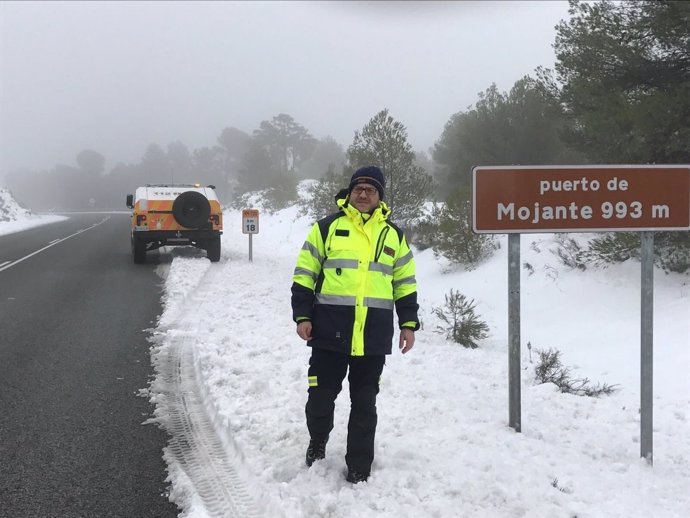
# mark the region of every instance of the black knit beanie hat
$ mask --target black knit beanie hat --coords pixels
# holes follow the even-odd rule
[[[375,166],[367,166],[357,169],[351,178],[349,189],[348,188],[350,195],[355,185],[362,183],[366,183],[375,187],[378,191],[380,199],[383,200],[384,196],[385,183],[385,179],[381,169]]]

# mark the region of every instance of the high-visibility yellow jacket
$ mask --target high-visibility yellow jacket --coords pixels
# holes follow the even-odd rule
[[[395,225],[387,220],[390,211],[383,201],[371,215],[361,213],[348,203],[348,197],[337,201],[341,211],[315,223],[299,253],[292,284],[292,305],[294,321],[310,320],[312,324],[312,340],[308,342],[310,346],[343,352],[355,356],[391,354],[394,331],[393,308],[397,312],[399,327],[419,329],[417,294],[414,259],[403,232]]]

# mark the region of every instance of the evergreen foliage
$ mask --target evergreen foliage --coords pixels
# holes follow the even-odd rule
[[[582,247],[575,240],[564,233],[555,234],[555,240],[557,244],[556,248],[552,251],[558,258],[561,263],[566,266],[573,269],[578,269],[582,271],[586,270],[587,266]]]
[[[297,187],[298,183],[298,179],[295,175],[287,174],[282,174],[274,177],[270,180],[269,185],[264,191],[264,208],[270,213],[274,213],[296,203],[298,199]]]
[[[468,193],[462,188],[449,197],[438,213],[438,224],[435,234],[435,242],[433,246],[435,254],[444,256],[452,262],[463,266],[469,270],[474,268],[483,260],[489,257],[498,247],[498,243],[492,234],[474,234],[472,228],[472,209]]]
[[[631,258],[640,259],[640,238],[639,233],[627,232],[622,232],[618,234],[608,233],[596,237],[589,242],[588,247],[581,255],[585,262],[598,266],[602,266],[608,264],[623,262]]]
[[[241,195],[247,192],[268,189],[267,194],[279,205],[285,201],[296,201],[295,179],[289,180],[280,177],[290,175],[295,176],[301,164],[310,158],[317,142],[308,131],[287,114],[279,114],[270,121],[261,121],[259,129],[255,130],[249,142],[238,173],[236,195]],[[281,186],[288,190],[284,193],[277,192]],[[224,132],[221,137],[237,137]]]
[[[665,271],[670,272],[690,274],[690,232],[659,232],[654,235],[655,251],[655,263]]]
[[[598,2],[582,2],[570,0],[570,20],[559,22],[555,44],[557,81],[543,71],[540,81],[544,90],[559,100],[568,121],[563,137],[568,144],[585,154],[591,163],[666,164],[690,163],[690,14],[690,3],[674,1]],[[655,232],[656,263],[668,271],[690,273],[690,231]],[[632,246],[637,239],[625,233],[617,233],[597,240],[590,249],[590,257],[604,263],[622,260],[639,254]]]
[[[478,348],[477,340],[478,341],[488,337],[489,326],[476,315],[474,300],[467,300],[466,296],[459,292],[451,289],[449,294],[445,295],[445,306],[433,308],[433,314],[441,320],[442,324],[437,326],[435,332],[441,334],[445,333],[447,339],[459,344],[466,348]]]
[[[258,140],[252,139],[246,152],[238,176],[238,182],[236,190],[236,195],[241,195],[248,192],[261,190],[267,188],[270,183],[270,179],[280,176],[280,172],[275,166],[268,151]]]
[[[528,165],[564,163],[581,163],[583,158],[567,149],[558,136],[565,122],[556,99],[553,94],[535,79],[526,76],[516,82],[509,93],[501,93],[495,84],[479,95],[479,99],[472,109],[452,115],[432,152],[432,156],[438,167],[436,174],[441,199],[460,188],[469,193],[472,167],[480,165]]]
[[[632,232],[621,232],[616,234],[612,233],[599,233],[589,241],[585,247],[580,246],[577,242],[566,234],[556,234],[555,238],[557,245],[552,251],[563,265],[584,271],[589,267],[603,267],[631,259],[640,260],[640,234]],[[666,272],[685,273],[690,273],[690,232],[681,232],[672,240],[667,238],[673,234],[669,232],[659,232],[654,235],[654,246],[655,250],[654,259],[655,266]]]
[[[205,183],[214,183],[217,187],[217,191],[222,200],[228,200],[238,182],[237,180],[245,158],[251,144],[251,137],[243,131],[234,127],[225,127],[217,138],[217,145],[196,150],[193,154],[193,159],[195,171],[198,176],[213,177]]]
[[[634,232],[603,233],[591,240],[586,249],[580,251],[577,257],[579,264],[584,265],[605,266],[625,261],[629,259],[640,260],[640,234]],[[690,232],[657,232],[654,236],[654,262],[656,266],[667,272],[683,273],[690,274]]]
[[[418,249],[422,250],[439,245],[439,223],[443,209],[443,204],[435,202],[428,202],[429,209],[425,215],[418,219],[416,223],[408,229],[406,233],[409,243],[415,245]]]
[[[302,178],[319,179],[332,169],[342,171],[346,161],[345,153],[342,147],[334,138],[327,136],[317,142],[311,157],[300,165],[300,174]]]
[[[263,189],[236,194],[233,198],[228,201],[228,205],[237,210],[243,209],[249,207],[254,207],[262,209],[271,214],[290,206],[298,202],[299,198],[297,191],[298,179],[293,175],[275,175],[269,182],[269,186]]]
[[[561,88],[559,98],[572,122],[569,129],[568,141],[581,150],[595,163],[688,163],[690,159],[690,58],[690,3],[674,1],[598,2],[582,2],[570,0],[570,19],[559,23],[554,47],[557,55],[556,72]]]
[[[358,167],[372,165],[380,167],[386,179],[385,201],[392,210],[392,219],[403,227],[407,226],[422,216],[423,203],[430,198],[432,191],[431,177],[420,167],[415,164],[415,155],[407,139],[407,131],[404,125],[396,120],[384,109],[374,116],[360,131],[356,131],[354,140],[346,152],[351,169],[346,169],[350,174]]]
[[[317,220],[335,212],[339,209],[335,203],[335,197],[340,191],[348,186],[349,181],[349,177],[342,173],[337,173],[335,167],[331,165],[326,173],[319,180],[312,183],[305,188],[305,197],[301,198],[300,205],[305,213],[309,215],[312,219]]]
[[[301,164],[310,158],[316,146],[317,142],[304,127],[297,123],[290,115],[281,113],[268,121],[261,121],[259,129],[254,131],[253,138],[268,156],[273,170],[279,173],[286,173],[298,171]]]
[[[570,369],[562,365],[561,358],[561,351],[549,348],[548,350],[542,350],[536,349],[538,357],[538,361],[535,367],[535,378],[538,383],[553,383],[564,393],[568,393],[582,396],[597,397],[604,395],[608,395],[616,391],[616,385],[600,384],[590,385],[591,381],[587,378],[573,378]]]

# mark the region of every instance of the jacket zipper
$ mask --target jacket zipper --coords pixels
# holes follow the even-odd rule
[[[390,228],[388,224],[382,231],[378,238],[374,260],[374,262],[378,262],[380,256],[382,252],[387,234]]]

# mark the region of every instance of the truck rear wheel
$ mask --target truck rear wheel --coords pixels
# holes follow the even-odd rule
[[[141,264],[145,263],[146,255],[146,244],[133,238],[132,239],[132,248],[133,262],[136,264]]]
[[[212,239],[207,242],[207,258],[212,262],[218,262],[220,259],[221,247],[221,243],[220,236]]]

